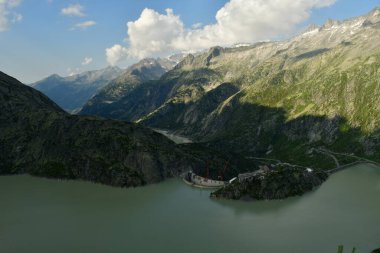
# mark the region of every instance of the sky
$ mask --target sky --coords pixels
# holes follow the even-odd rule
[[[114,65],[124,68],[144,57],[162,57],[181,52],[194,52],[218,45],[227,46],[239,43],[252,43],[260,41],[285,39],[301,31],[311,24],[321,25],[329,18],[341,20],[365,14],[376,7],[380,7],[380,0],[0,0],[0,70],[15,77],[25,83],[32,83],[55,73],[64,76]]]

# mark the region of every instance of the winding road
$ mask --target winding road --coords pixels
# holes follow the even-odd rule
[[[327,173],[332,174],[343,170],[355,165],[366,163],[368,164],[372,164],[376,166],[380,167],[380,164],[374,161],[361,157],[357,156],[353,154],[341,153],[336,152],[322,148],[314,148],[311,150],[326,155],[332,158],[337,166],[334,169],[326,170]],[[276,162],[278,166],[279,165],[287,165],[287,166],[303,168],[308,169],[307,167],[302,166],[288,163],[280,161],[280,160],[265,158],[257,157],[245,157],[248,159],[252,159],[259,160]],[[335,156],[345,156],[350,157],[355,159],[357,160],[351,163],[342,165],[340,164],[338,158]]]

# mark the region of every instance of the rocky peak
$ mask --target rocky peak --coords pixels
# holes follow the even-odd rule
[[[121,68],[108,66],[108,67],[102,69],[96,70],[86,71],[75,75],[64,77],[65,81],[72,82],[73,82],[79,85],[86,85],[91,84],[96,81],[105,79],[109,81],[116,77],[122,72]]]
[[[305,30],[304,33],[306,33],[314,31],[320,28],[319,26],[315,24],[313,24],[309,25]]]
[[[57,74],[53,74],[44,79],[45,80],[50,80],[48,81],[53,80],[59,80],[64,79],[64,78]]]
[[[380,22],[380,8],[375,8],[375,9],[371,11],[368,15],[365,16],[366,19],[365,22],[367,25],[368,27],[368,24],[374,24]]]
[[[153,66],[153,65],[157,65],[157,61],[155,59],[151,58],[147,58],[140,60],[138,63],[134,64],[127,68],[126,72],[140,71],[141,69]]]
[[[207,55],[206,60],[205,62],[207,66],[209,66],[212,59],[219,56],[220,55],[224,52],[224,48],[223,48],[219,46],[215,46],[215,47],[210,48]]]
[[[192,65],[195,59],[195,56],[192,54],[188,54],[180,63],[176,65],[174,69],[180,69],[184,67],[185,66]]]
[[[366,16],[371,17],[379,17],[380,15],[380,7],[377,7],[375,8]]]
[[[366,20],[362,23],[361,27],[364,28],[372,26],[373,24],[370,20]]]
[[[223,51],[224,53],[224,48],[223,48],[219,46],[216,46],[209,49],[209,55],[214,56],[212,57],[216,57],[219,56]]]
[[[311,36],[318,33],[320,31],[321,27],[317,26],[319,25],[313,24],[309,26],[301,33],[301,35],[299,36],[304,37]]]
[[[331,28],[339,26],[341,23],[338,21],[332,19],[328,19],[324,25],[323,24],[322,29],[331,29]]]
[[[152,58],[145,58],[141,60],[138,63],[134,64],[126,69],[126,70],[120,77],[132,74],[133,75],[138,75],[148,69],[160,67],[160,65],[156,59]]]
[[[29,85],[29,86],[34,87],[38,86],[39,84],[43,82],[54,83],[60,81],[64,81],[65,79],[66,78],[59,76],[61,75],[55,74],[53,74],[45,78],[40,81],[30,84]]]

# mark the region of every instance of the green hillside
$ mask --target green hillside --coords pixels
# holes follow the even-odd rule
[[[112,104],[112,112],[101,114],[103,116],[137,122],[155,128],[165,129],[186,136],[220,150],[230,150],[246,156],[281,159],[283,161],[315,167],[330,168],[336,165],[335,159],[319,149],[343,153],[336,157],[343,163],[351,162],[356,159],[345,154],[353,154],[380,161],[379,139],[380,107],[378,100],[380,92],[380,10],[376,9],[367,15],[344,21],[329,21],[321,27],[312,26],[303,33],[287,41],[258,43],[251,46],[232,48],[215,47],[197,56],[189,55],[183,61],[157,81],[144,83],[132,90],[128,94]]]

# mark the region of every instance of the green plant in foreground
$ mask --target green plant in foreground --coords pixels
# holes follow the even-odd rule
[[[343,253],[344,251],[344,246],[343,245],[339,245],[338,248],[338,253]],[[355,253],[356,252],[356,248],[355,247],[352,249],[352,253]]]

